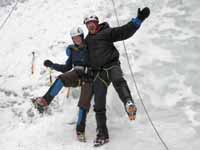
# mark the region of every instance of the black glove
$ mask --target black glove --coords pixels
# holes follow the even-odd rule
[[[48,67],[52,67],[53,63],[53,62],[49,60],[45,60],[44,62],[44,66]]]
[[[145,7],[145,9],[144,7],[141,11],[139,7],[138,9],[137,18],[141,20],[142,21],[144,21],[150,14],[150,9],[148,7]]]

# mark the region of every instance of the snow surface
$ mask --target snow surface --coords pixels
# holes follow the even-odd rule
[[[95,135],[95,131],[96,125],[92,108],[88,116],[86,132],[88,143],[81,143],[76,140],[75,131],[75,125],[69,125],[76,120],[77,112],[77,103],[79,95],[79,88],[73,89],[71,96],[66,98],[66,89],[63,89],[51,105],[49,114],[42,116],[32,116],[30,109],[32,108],[29,98],[33,97],[42,96],[47,90],[49,86],[49,72],[43,65],[44,59],[50,59],[55,62],[60,63],[64,63],[66,59],[65,50],[66,46],[72,42],[69,35],[70,28],[78,25],[84,28],[85,34],[87,31],[83,24],[83,17],[89,14],[95,14],[99,16],[100,22],[105,21],[109,22],[114,28],[117,24],[112,5],[111,0],[20,0],[15,10],[4,27],[0,31],[0,134],[0,150],[42,150],[46,149],[51,150],[77,150],[81,149],[88,150],[95,149],[92,145]],[[125,41],[130,59],[138,85],[140,91],[145,104],[159,132],[171,150],[197,150],[200,146],[200,67],[200,51],[200,27],[199,29],[200,4],[200,0],[142,0],[144,1],[134,0],[130,1],[124,0],[115,0],[117,11],[121,24],[124,24],[137,15],[137,8],[147,6],[151,8],[151,15],[143,24],[139,31],[132,37]],[[131,90],[138,107],[138,112],[137,119],[134,123],[129,121],[122,105],[114,89],[110,86],[107,98],[107,103],[108,125],[110,136],[110,143],[98,149],[107,150],[115,149],[117,150],[126,149],[159,150],[164,148],[156,136],[143,110],[132,81],[124,52],[122,42],[115,43],[121,54],[122,67]],[[0,0],[0,25],[8,14],[15,2],[14,0]],[[36,52],[36,71],[34,75],[31,75],[32,50]],[[60,73],[53,71],[53,79]]]

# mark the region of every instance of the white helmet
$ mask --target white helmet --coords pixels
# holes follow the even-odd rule
[[[84,24],[85,24],[90,21],[95,21],[99,22],[99,20],[97,16],[95,15],[91,15],[93,16],[85,17],[84,20]]]
[[[78,27],[73,27],[75,28],[72,28],[70,32],[70,36],[72,37],[80,35],[84,36],[84,32],[83,32],[82,28]]]

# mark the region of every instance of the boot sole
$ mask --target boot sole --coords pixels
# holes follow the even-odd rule
[[[136,107],[130,106],[128,110],[128,115],[130,120],[132,121],[136,119],[136,115],[137,109]]]
[[[108,143],[109,141],[109,139],[106,139],[105,141],[101,143],[99,142],[100,143],[96,142],[98,143],[94,142],[94,147],[98,147],[103,146],[103,145]]]
[[[79,142],[86,143],[88,141],[85,139],[81,139],[77,138],[77,139]]]
[[[77,135],[77,140],[80,142],[86,142],[86,137],[84,133],[77,133],[76,137]]]

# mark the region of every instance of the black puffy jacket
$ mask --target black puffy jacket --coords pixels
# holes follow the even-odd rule
[[[115,63],[119,62],[119,53],[115,46],[114,46],[113,42],[115,42],[127,39],[130,37],[137,31],[138,27],[137,28],[131,20],[130,22],[120,27],[110,28],[108,24],[109,23],[103,22],[105,23],[100,24],[100,31],[95,34],[88,34],[86,38],[86,42],[89,52],[89,57],[91,65],[93,68],[108,67]]]

